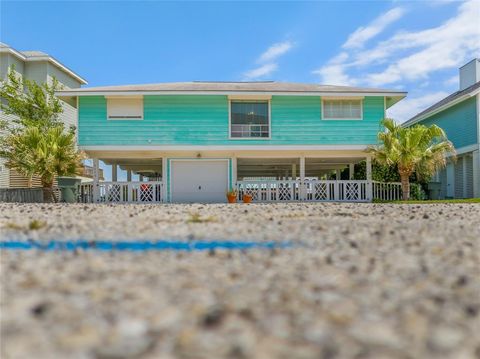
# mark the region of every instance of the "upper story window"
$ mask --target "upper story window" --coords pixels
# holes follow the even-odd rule
[[[323,99],[322,102],[323,106],[322,111],[322,119],[329,120],[361,120],[363,116],[362,115],[362,105],[363,99]]]
[[[107,116],[109,120],[139,120],[143,119],[143,97],[107,97]]]
[[[270,138],[270,118],[269,101],[251,101],[253,100],[244,101],[232,100],[230,103],[230,138]]]

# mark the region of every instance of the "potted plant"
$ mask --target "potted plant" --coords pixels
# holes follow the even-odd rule
[[[251,203],[252,201],[252,195],[247,193],[244,193],[243,196],[243,202],[246,203]]]
[[[233,189],[231,189],[227,192],[226,196],[227,196],[228,203],[236,203],[237,199],[237,191]]]

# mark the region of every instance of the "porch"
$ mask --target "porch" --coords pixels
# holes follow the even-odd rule
[[[371,174],[371,158],[364,157],[293,157],[261,158],[257,156],[249,157],[211,158],[149,158],[145,159],[126,158],[102,159],[104,172],[111,173],[107,181],[101,181],[98,175],[100,167],[99,159],[93,159],[94,177],[91,183],[82,183],[78,188],[78,200],[82,202],[131,203],[205,202],[226,202],[225,192],[229,189],[235,189],[238,194],[238,200],[242,201],[244,194],[251,194],[253,202],[291,202],[298,201],[319,202],[326,201],[349,202],[370,202],[375,199],[388,200],[396,200],[401,198],[401,187],[399,183],[383,183],[372,181]],[[362,174],[356,173],[354,168],[364,161]],[[206,197],[199,197],[200,190],[206,191]],[[208,163],[217,165],[203,168]],[[181,196],[174,191],[182,191]],[[178,170],[174,167],[178,162]],[[192,171],[187,171],[191,165]],[[111,170],[104,170],[109,166]],[[204,188],[210,186],[210,190]]]

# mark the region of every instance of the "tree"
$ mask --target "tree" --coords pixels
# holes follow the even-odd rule
[[[66,131],[59,117],[63,110],[60,100],[55,97],[55,91],[59,89],[58,83],[54,78],[51,85],[46,83],[40,85],[35,82],[16,77],[14,68],[10,68],[9,74],[6,80],[1,82],[0,88],[1,108],[5,114],[15,116],[13,120],[9,122],[3,121],[0,125],[0,157],[6,158],[6,165],[28,178],[29,188],[31,185],[32,177],[37,176],[41,179],[44,195],[44,201],[56,200],[53,194],[53,185],[55,177],[74,175],[80,166],[81,157],[75,146],[75,131],[73,127]]]
[[[440,127],[433,125],[428,127],[423,125],[417,125],[405,128],[397,124],[391,119],[383,119],[381,123],[386,130],[377,134],[381,145],[369,147],[368,151],[374,155],[376,161],[382,164],[393,166],[397,166],[402,186],[402,196],[404,200],[408,200],[410,193],[410,184],[409,179],[411,175],[415,173],[418,179],[428,180],[433,176],[435,172],[446,166],[446,155],[449,153],[455,156],[455,150],[453,145],[447,138],[445,133]]]
[[[10,66],[7,79],[0,81],[0,97],[3,101],[0,104],[1,110],[7,115],[11,115],[15,116],[9,124],[4,121],[2,128],[9,133],[17,131],[32,126],[45,130],[49,128],[59,126],[64,127],[60,119],[60,115],[63,111],[62,105],[59,99],[55,96],[55,92],[61,88],[57,80],[54,77],[51,84],[45,83],[39,85],[34,81],[29,80],[17,75],[15,71],[15,66]]]
[[[13,169],[28,178],[30,183],[34,175],[38,176],[41,181],[43,189],[43,197],[45,202],[55,201],[53,194],[53,187],[55,176],[70,176],[75,175],[80,167],[81,156],[75,148],[75,135],[73,131],[64,132],[62,127],[54,127],[47,129],[43,134],[39,128],[31,126],[6,137],[0,148],[0,155],[6,159],[8,167]]]

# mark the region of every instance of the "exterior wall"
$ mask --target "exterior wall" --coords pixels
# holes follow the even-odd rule
[[[32,80],[40,84],[40,83],[44,83],[47,79],[48,67],[47,63],[42,61],[37,61],[39,62],[35,62],[25,63],[25,70],[23,74],[24,77],[29,80]]]
[[[81,84],[79,81],[62,71],[56,66],[50,63],[47,63],[47,79],[48,83],[52,83],[52,78],[55,77],[59,82],[65,86],[65,89],[69,89],[80,88]]]
[[[476,97],[473,97],[449,108],[422,121],[420,123],[429,126],[434,124],[444,129],[448,138],[454,145],[456,149],[478,143],[477,135],[478,131],[477,108]]]
[[[79,98],[79,146],[104,145],[293,145],[356,144],[362,145],[375,144],[377,133],[380,128],[379,121],[384,117],[384,97],[368,97],[363,100],[363,120],[321,120],[321,99],[317,96],[273,96],[271,100],[271,139],[229,139],[229,108],[227,96],[194,95],[168,95],[164,96],[144,96],[144,120],[107,120],[106,99],[102,96],[85,96]]]

